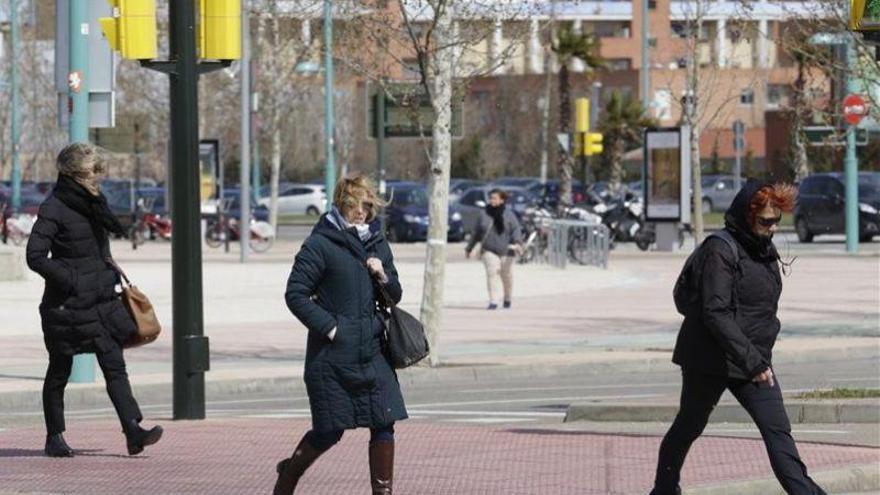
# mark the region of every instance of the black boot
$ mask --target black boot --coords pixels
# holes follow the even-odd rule
[[[305,435],[299,443],[291,457],[283,460],[277,464],[276,469],[278,476],[272,495],[292,495],[300,478],[304,473],[324,451],[320,451],[311,446]]]
[[[158,442],[162,438],[163,430],[161,426],[155,426],[149,430],[142,429],[136,420],[131,420],[125,425],[124,432],[126,437],[128,453],[130,455],[136,455],[142,452],[146,446],[152,445]]]
[[[47,435],[44,451],[46,456],[51,457],[74,457],[74,450],[67,444],[61,433],[51,435]]]
[[[376,442],[369,445],[369,462],[371,477],[371,487],[373,495],[393,495],[393,476],[394,456],[395,446],[394,442]]]

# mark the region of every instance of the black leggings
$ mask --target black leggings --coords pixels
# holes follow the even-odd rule
[[[313,430],[306,433],[305,437],[311,446],[317,450],[324,451],[330,448],[340,441],[344,433],[344,430],[325,432],[317,432]],[[394,424],[380,428],[371,428],[371,436],[370,443],[390,442],[394,442]]]
[[[131,421],[140,422],[142,417],[139,407],[132,393],[121,348],[115,345],[110,351],[97,351],[96,356],[104,376],[108,393],[124,430]],[[49,363],[43,387],[43,402],[44,416],[48,435],[60,434],[65,431],[64,405],[64,393],[72,368],[73,356],[60,354],[50,354]]]
[[[825,495],[824,491],[808,476],[806,467],[802,462],[791,434],[791,426],[784,407],[780,386],[774,375],[775,386],[771,387],[765,382],[760,384],[749,381],[685,371],[683,375],[680,409],[670,429],[661,443],[654,489],[652,495],[672,495],[677,493],[681,469],[691,444],[702,434],[711,413],[725,389],[729,390],[750,415],[761,433],[773,471],[786,493],[796,495]]]

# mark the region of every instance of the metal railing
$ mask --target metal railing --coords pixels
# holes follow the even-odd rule
[[[569,262],[585,265],[607,268],[610,248],[610,232],[606,225],[578,220],[560,219],[545,220],[548,229],[549,227],[547,257],[550,264],[559,268],[565,268]]]

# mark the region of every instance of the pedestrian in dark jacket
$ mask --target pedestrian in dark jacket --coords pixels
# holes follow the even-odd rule
[[[466,247],[466,257],[470,258],[472,251],[477,243],[481,243],[481,257],[486,270],[489,299],[488,310],[497,310],[501,294],[501,287],[503,287],[503,308],[510,309],[512,302],[513,278],[512,270],[522,239],[521,227],[515,214],[506,207],[507,193],[500,189],[493,189],[489,194],[489,202],[477,223]]]
[[[772,367],[772,350],[780,329],[777,313],[782,287],[779,255],[772,241],[783,213],[790,213],[794,207],[796,191],[791,185],[771,185],[752,180],[747,182],[735,198],[725,217],[725,228],[739,254],[723,238],[709,237],[695,254],[693,279],[698,286],[699,298],[687,312],[676,343],[673,361],[682,367],[683,381],[679,412],[661,444],[653,495],[679,494],[680,471],[690,446],[701,434],[714,407],[725,389],[729,390],[754,420],[763,438],[774,474],[788,494],[811,495],[825,493],[808,475],[792,437],[790,423],[784,408],[780,385]]]
[[[94,353],[103,372],[108,392],[125,433],[129,455],[134,455],[160,439],[163,430],[158,425],[148,431],[140,427],[142,416],[131,390],[121,344],[138,330],[121,300],[120,276],[108,262],[111,257],[108,234],[123,235],[124,229],[111,211],[99,187],[99,179],[105,168],[98,149],[88,144],[74,143],[62,150],[57,159],[58,177],[54,190],[41,206],[27,246],[27,261],[29,268],[45,279],[45,291],[39,308],[46,347],[49,354],[49,364],[43,387],[43,403],[47,434],[45,454],[52,457],[71,457],[75,452],[66,443],[62,435],[65,429],[63,396],[71,371],[74,354]]]
[[[278,475],[274,495],[290,495],[305,471],[317,458],[340,440],[345,430],[363,427],[371,428],[369,455],[372,494],[392,495],[395,421],[408,418],[397,377],[383,352],[384,319],[377,305],[381,286],[395,304],[401,300],[402,290],[389,245],[384,236],[378,212],[383,203],[368,179],[361,175],[340,180],[335,189],[333,209],[321,217],[297,255],[287,285],[286,302],[292,312],[308,330],[304,377],[312,414],[312,428],[299,442],[291,457],[280,462],[277,467]]]

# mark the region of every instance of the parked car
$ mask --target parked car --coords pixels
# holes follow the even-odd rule
[[[475,227],[488,202],[489,192],[497,187],[505,191],[508,195],[507,204],[521,221],[528,207],[540,204],[540,198],[524,188],[489,185],[471,189],[459,200],[458,207],[463,218],[465,233],[470,234]]]
[[[428,194],[426,186],[420,183],[406,182],[395,182],[387,185],[386,199],[390,202],[384,210],[386,234],[390,242],[406,242],[423,241],[427,239],[429,219]],[[456,207],[450,205],[448,220],[448,230],[447,241],[452,242],[461,242],[465,237],[461,214]]]
[[[449,202],[452,203],[456,203],[467,190],[485,185],[485,182],[471,179],[450,179]]]
[[[704,213],[716,211],[724,212],[729,208],[734,198],[738,192],[735,188],[735,180],[733,176],[723,175],[708,175],[702,177],[702,208]]]
[[[560,181],[557,179],[550,179],[545,184],[537,183],[532,185],[527,188],[529,192],[538,197],[544,207],[554,209],[559,205],[559,193]],[[576,205],[588,203],[588,198],[584,185],[578,180],[574,179],[572,182],[572,204]]]
[[[540,178],[536,177],[503,177],[492,181],[487,185],[504,188],[509,187],[528,188],[536,184],[540,183]]]
[[[287,184],[284,188],[279,188],[278,207],[278,213],[281,215],[306,215],[317,216],[325,212],[326,208],[326,189],[323,185],[307,184]],[[267,197],[261,197],[257,203],[268,208],[270,204],[271,198]]]
[[[840,173],[818,174],[807,177],[800,185],[797,204],[794,214],[795,227],[799,240],[806,243],[811,242],[816,235],[845,233],[845,195],[844,176]],[[859,216],[859,239],[863,242],[870,242],[874,236],[880,235],[880,172],[861,172],[859,176],[858,184]]]

